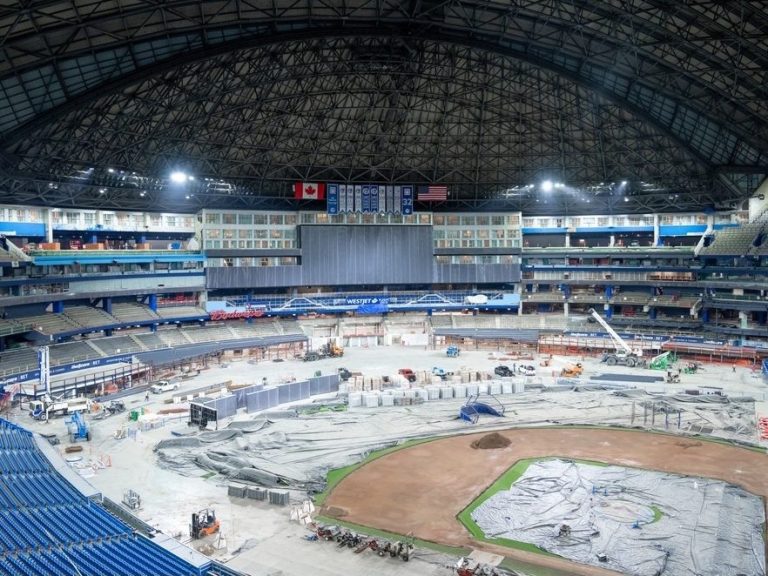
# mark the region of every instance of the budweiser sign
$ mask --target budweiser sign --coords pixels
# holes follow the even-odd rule
[[[230,312],[219,310],[210,312],[210,319],[213,321],[232,320],[237,319],[256,318],[264,316],[266,310],[258,308],[260,309],[249,309],[241,311],[236,311]]]

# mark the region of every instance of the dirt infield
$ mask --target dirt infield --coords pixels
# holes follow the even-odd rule
[[[499,432],[511,441],[508,447],[489,450],[473,449],[471,445],[486,434],[464,435],[441,439],[400,450],[370,462],[341,481],[326,500],[325,507],[343,515],[345,521],[403,534],[412,532],[418,538],[444,544],[483,549],[535,564],[548,566],[574,574],[614,574],[598,568],[574,564],[565,560],[476,542],[455,517],[517,460],[552,456],[597,461],[625,466],[713,478],[736,484],[757,495],[768,498],[768,455],[742,448],[677,436],[634,431],[569,428],[565,429],[512,429]]]

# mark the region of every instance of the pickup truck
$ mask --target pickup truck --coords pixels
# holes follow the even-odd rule
[[[164,392],[177,390],[179,387],[178,383],[172,383],[166,380],[162,380],[153,384],[150,389],[153,394],[159,394]]]
[[[417,379],[417,377],[413,370],[409,368],[402,368],[398,370],[398,373],[406,378],[410,383],[414,383]]]

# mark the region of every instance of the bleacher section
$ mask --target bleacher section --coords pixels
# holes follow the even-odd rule
[[[265,337],[279,335],[278,329],[274,321],[270,320],[256,320],[249,324],[247,323],[239,323],[230,325],[230,327],[235,336],[239,338]]]
[[[698,296],[686,295],[661,295],[652,297],[648,302],[648,305],[652,307],[670,307],[691,308],[702,299]]]
[[[561,292],[540,292],[526,293],[521,295],[521,303],[530,302],[565,302],[565,295]]]
[[[83,341],[76,341],[57,345],[49,347],[49,356],[51,365],[64,364],[81,361],[93,358],[97,358],[101,356],[98,351]]]
[[[453,315],[433,315],[431,318],[431,323],[433,328],[448,328],[453,327]]]
[[[48,335],[76,330],[83,327],[69,317],[62,314],[45,314],[36,316],[28,317],[19,320],[26,323],[40,333]]]
[[[278,329],[278,333],[287,334],[303,334],[303,331],[300,325],[297,321],[281,318],[277,320]]]
[[[32,330],[33,326],[25,319],[18,320],[10,319],[0,319],[0,337],[10,335],[23,333]]]
[[[644,305],[648,303],[650,296],[647,292],[641,292],[621,291],[613,296],[611,302],[617,305]]]
[[[181,330],[177,329],[167,329],[165,330],[158,330],[157,335],[161,340],[165,342],[167,346],[172,347],[187,345],[192,344],[191,340],[186,338]]]
[[[6,375],[29,371],[37,369],[38,365],[37,351],[33,348],[25,347],[6,350],[1,353],[0,358],[0,374]]]
[[[133,338],[137,340],[148,350],[153,350],[167,347],[168,345],[155,333],[147,333],[143,334],[139,334],[133,335]]]
[[[112,316],[120,323],[146,322],[159,319],[160,317],[148,307],[138,303],[133,303],[127,302],[125,303],[113,303],[111,310]]]
[[[31,433],[0,418],[0,519],[4,528],[0,531],[0,574],[27,576],[94,576],[101,575],[144,576],[150,574],[162,574],[166,576],[197,576],[207,573],[207,568],[197,568],[148,540],[135,534],[132,529],[113,516],[103,507],[82,495],[60,475],[39,451]]]
[[[63,315],[75,322],[75,324],[86,328],[93,328],[101,326],[110,325],[117,323],[115,319],[104,310],[88,306],[75,306],[70,308],[66,308]]]
[[[189,328],[184,330],[187,337],[191,339],[194,343],[199,343],[223,340],[232,340],[235,336],[231,330],[225,325],[215,325],[202,328]]]
[[[713,242],[708,246],[702,248],[699,255],[706,256],[740,256],[745,255],[754,249],[753,243],[757,237],[766,226],[766,222],[761,221],[741,225],[735,228],[728,228],[718,231],[714,236]]]
[[[135,353],[144,351],[138,343],[129,336],[115,336],[117,337],[104,338],[93,340],[91,342],[107,356],[112,356]]]
[[[177,318],[185,318],[202,317],[207,316],[207,312],[203,309],[195,306],[171,306],[169,307],[162,307],[157,309],[157,314],[160,318],[165,320]]]

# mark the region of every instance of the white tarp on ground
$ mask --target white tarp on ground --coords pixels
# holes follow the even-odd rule
[[[510,490],[496,493],[472,513],[473,519],[488,537],[504,538],[533,544],[545,550],[578,562],[602,566],[627,574],[642,576],[755,576],[765,574],[765,547],[761,532],[765,517],[761,499],[733,485],[719,481],[613,466],[598,466],[558,460],[534,462]],[[563,524],[571,528],[570,536],[559,536]],[[602,553],[606,556],[605,562],[597,559]],[[662,514],[654,520],[656,509]]]

